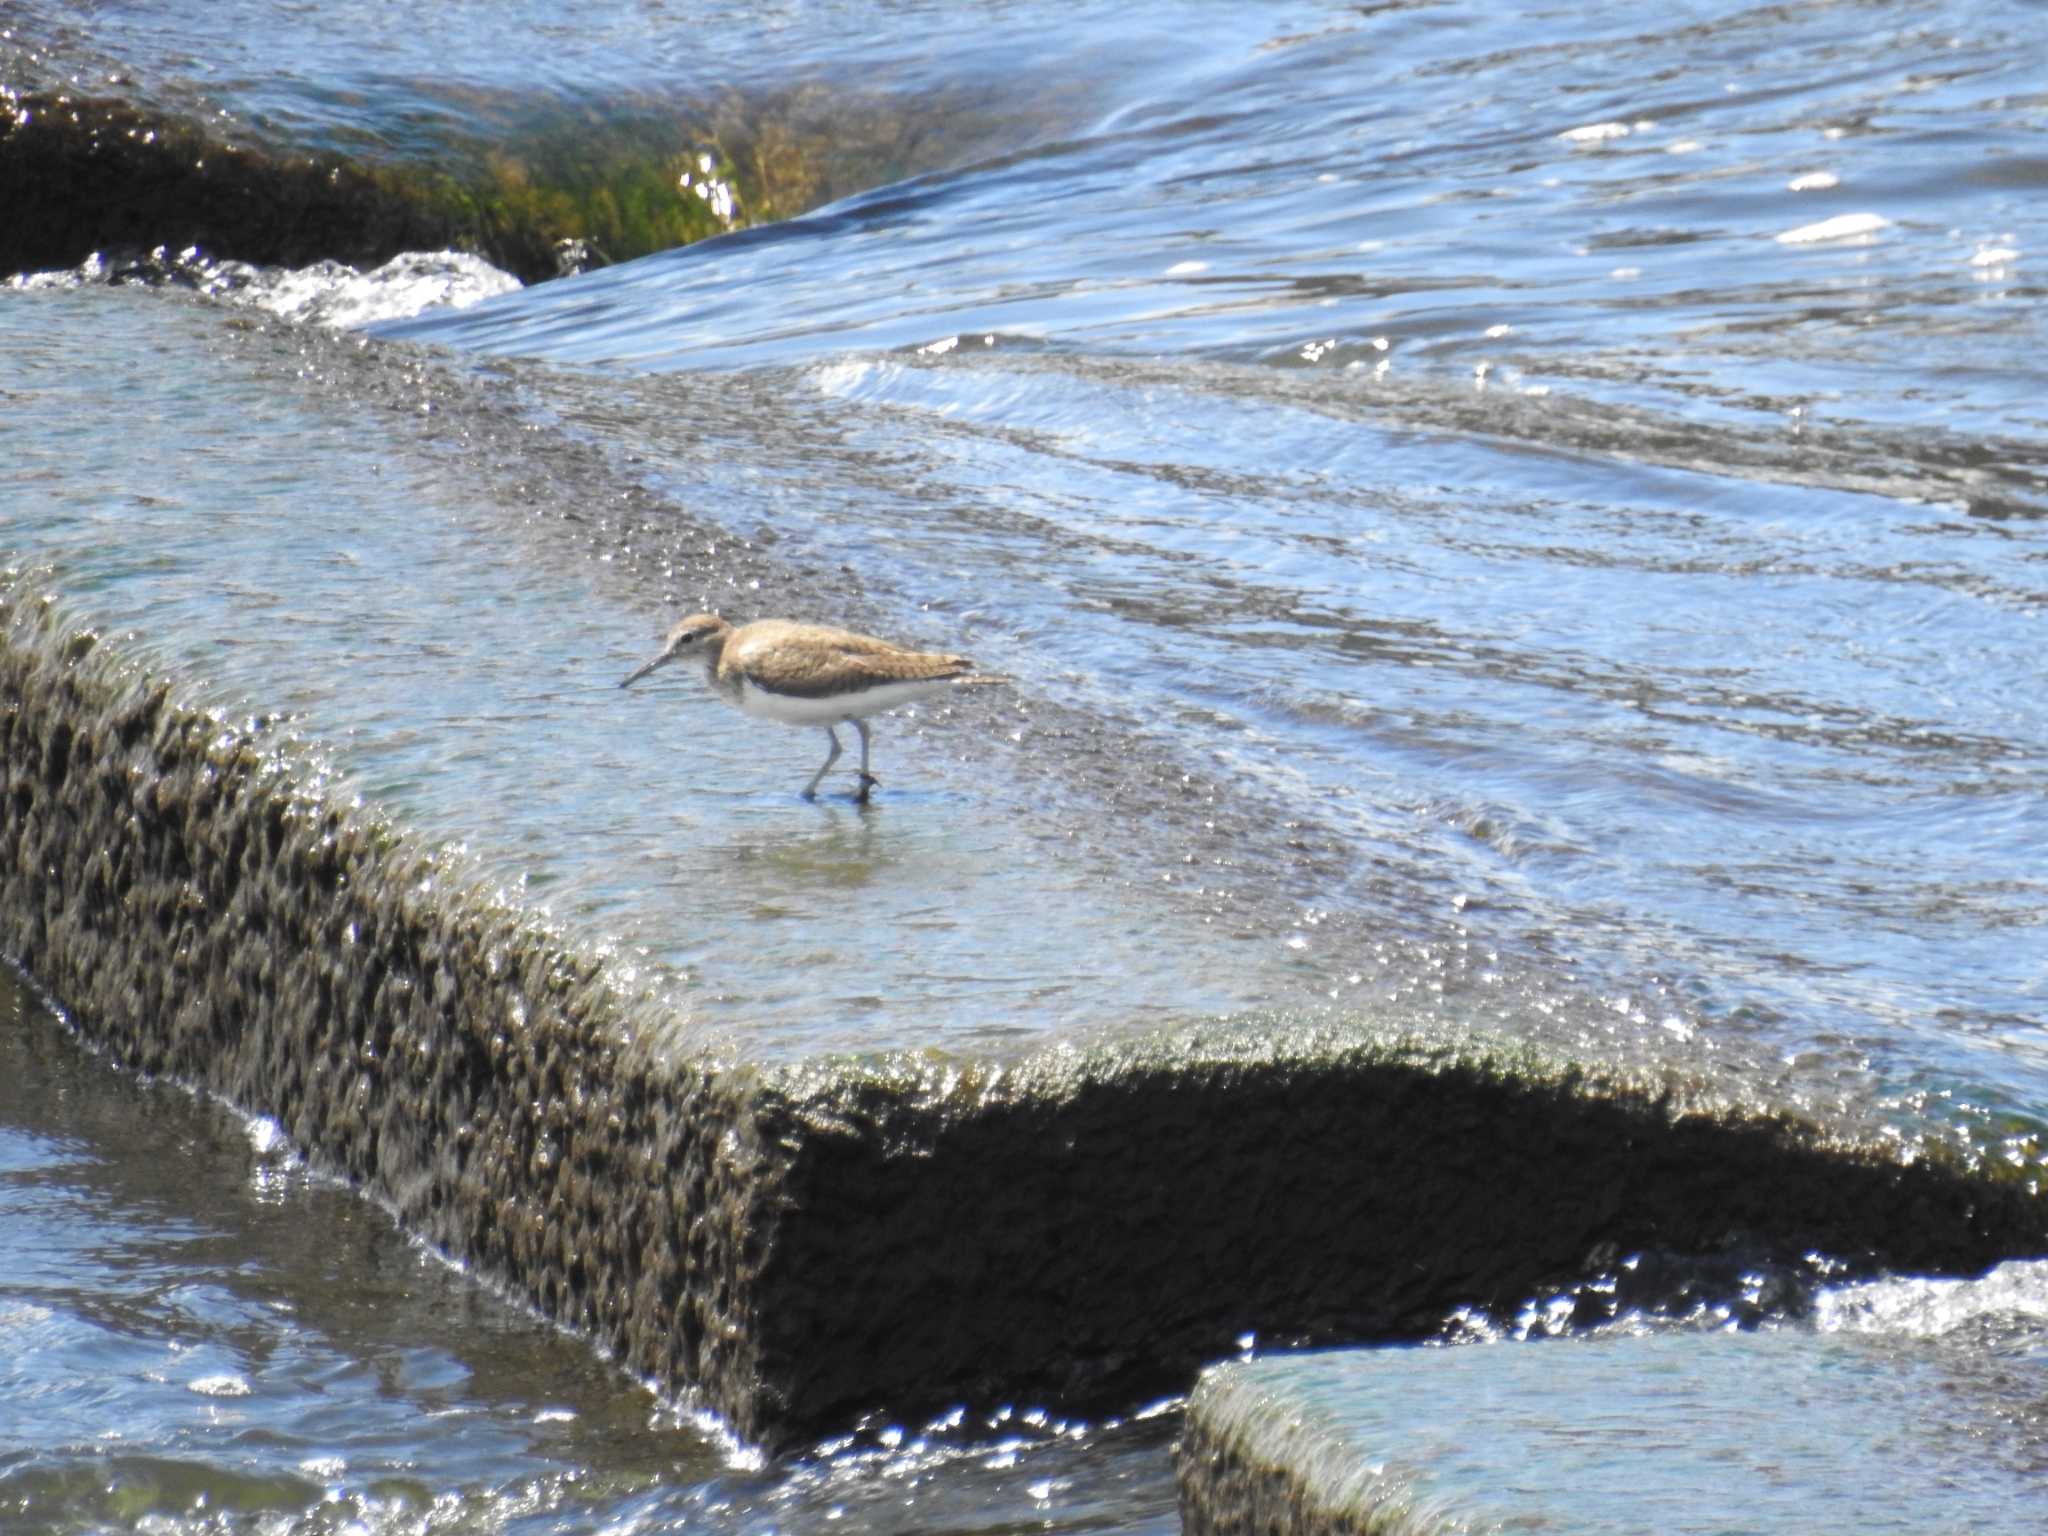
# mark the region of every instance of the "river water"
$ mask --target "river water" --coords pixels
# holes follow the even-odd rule
[[[271,319],[331,276],[209,300],[84,286],[0,294],[9,375],[0,456],[9,559],[45,571],[70,610],[190,673],[223,709],[282,710],[345,786],[671,990],[688,1025],[772,1056],[940,1043],[984,1049],[1253,1006],[1369,1008],[1644,1054],[1681,1053],[1983,1142],[2032,1128],[2048,1098],[2048,692],[2039,683],[2048,597],[2048,372],[2042,365],[2048,54],[2038,6],[1931,1],[1627,9],[1434,5],[600,7],[570,25],[513,7],[446,4],[396,33],[362,9],[249,3],[172,16],[147,8],[0,7],[43,71],[121,73],[138,93],[304,142],[398,155],[669,97],[801,104],[808,122],[894,123],[892,175],[786,221],[447,312],[396,280],[328,307],[341,333]],[[1015,686],[879,726],[876,808],[795,800],[823,744],[727,714],[687,678],[615,691],[668,616],[695,607],[819,617],[972,654]],[[1158,1419],[1053,1438],[1055,1469],[1002,1486],[1000,1435],[953,1425],[938,1528],[1025,1517],[1124,1530],[1171,1522]],[[572,1517],[541,1499],[532,1530],[696,1519],[738,1473],[673,1423],[627,1457],[643,1480]],[[437,1461],[413,1411],[424,1500],[513,1486],[524,1464],[597,1468],[483,1390],[455,1417],[496,1425],[485,1461]],[[9,1118],[32,1185],[162,1155],[111,1112],[64,1132]],[[166,1529],[301,1523],[332,1485],[369,1529],[437,1529],[414,1503],[371,1514],[359,1483],[307,1475],[237,1512],[166,1515]],[[20,1453],[86,1483],[95,1377],[54,1373],[52,1428]],[[735,1527],[810,1523],[751,1502],[777,1478],[914,1477],[877,1444],[750,1476]],[[141,1198],[111,1207],[64,1294],[85,1297],[122,1243],[172,1241]],[[215,1127],[214,1197],[160,1219],[256,1201],[270,1165]],[[472,1295],[357,1212],[349,1262]],[[563,1351],[510,1318],[471,1343],[473,1295],[435,1350]],[[281,1348],[207,1297],[222,1378]],[[563,1397],[611,1425],[617,1387],[594,1362]],[[236,1410],[258,1439],[306,1409],[253,1391]],[[100,1085],[176,1120],[171,1090]],[[256,1225],[208,1237],[262,1265]],[[338,1375],[377,1356],[336,1326]],[[76,1086],[93,1072],[42,1044],[44,1068]],[[291,1200],[340,1212],[332,1192],[290,1178]],[[1079,1487],[1066,1517],[1019,1491]],[[132,1367],[139,1421],[164,1390]]]

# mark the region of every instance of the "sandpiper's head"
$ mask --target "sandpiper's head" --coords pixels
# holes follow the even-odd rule
[[[667,664],[682,659],[701,656],[720,645],[731,631],[729,625],[716,614],[697,613],[678,621],[668,632],[660,652],[624,679],[619,686],[626,687]]]

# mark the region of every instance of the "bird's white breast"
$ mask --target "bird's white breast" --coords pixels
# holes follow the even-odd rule
[[[856,692],[826,697],[808,697],[772,692],[743,677],[736,702],[749,715],[793,725],[827,726],[878,713],[942,692],[952,686],[951,679],[930,679],[883,683]]]

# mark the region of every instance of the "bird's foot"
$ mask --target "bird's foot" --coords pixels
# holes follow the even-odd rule
[[[858,776],[858,788],[854,798],[857,803],[864,804],[868,803],[871,790],[880,785],[880,780],[872,774],[864,772]]]

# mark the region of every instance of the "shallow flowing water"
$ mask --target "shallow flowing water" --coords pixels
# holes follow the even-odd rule
[[[1851,5],[1662,13],[1662,24],[1441,5],[1292,16],[1116,81],[1096,117],[1059,138],[750,232],[399,328],[441,345],[595,369],[562,389],[605,404],[573,419],[645,461],[656,481],[820,563],[837,563],[943,614],[1039,686],[1322,822],[1353,851],[1326,904],[1429,928],[1484,907],[1488,934],[1566,947],[1609,977],[1674,979],[1706,1022],[1764,1019],[1773,1050],[1831,1055],[1909,1091],[1971,1078],[2017,1107],[2039,1102],[2041,1077],[2044,695],[2033,685],[2045,606],[2037,246],[2042,54],[2023,10]],[[650,376],[684,371],[745,392],[761,415],[808,436],[798,462],[710,466]]]
[[[2048,584],[2048,383],[2041,365],[2048,58],[2036,6],[1849,0],[1792,8],[1696,3],[1640,12],[1457,4],[1240,8],[1022,5],[601,9],[567,29],[499,7],[444,7],[397,35],[347,8],[210,7],[192,14],[6,6],[45,71],[113,72],[261,131],[386,155],[674,98],[804,91],[807,112],[918,125],[900,173],[796,219],[474,305],[334,338],[233,303],[91,288],[0,294],[0,547],[62,592],[66,611],[181,671],[222,710],[283,713],[347,793],[463,850],[459,872],[529,900],[673,991],[690,1022],[770,1055],[936,1044],[979,1050],[1255,1005],[1345,1005],[1471,1021],[1586,1048],[1688,1053],[1990,1139],[2037,1122],[2048,1099],[2048,695],[2039,684]],[[729,713],[687,677],[615,689],[676,611],[813,616],[972,654],[1015,685],[879,725],[876,807],[796,799],[824,743]],[[1145,1493],[1096,1514],[1112,1530],[1172,1521],[1154,1442],[1133,1425],[1080,1451]],[[425,1474],[429,1490],[509,1486],[549,1451],[521,1419],[490,1470]],[[971,1528],[981,1453],[946,1451],[936,1483]],[[698,1447],[632,1486],[726,1490]],[[417,306],[374,285],[325,312],[356,321]],[[136,1420],[198,1396],[133,1372]],[[102,1163],[153,1156],[104,1129],[78,1133]],[[91,1238],[74,1289],[125,1285]],[[303,295],[261,285],[240,295],[303,314]],[[829,1456],[777,1475],[836,1487]],[[408,1414],[424,1461],[442,1420]]]

